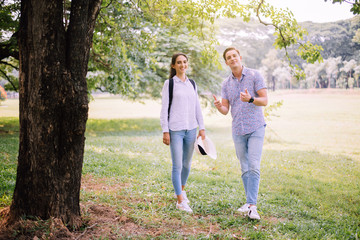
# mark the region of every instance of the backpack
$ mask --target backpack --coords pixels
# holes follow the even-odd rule
[[[173,78],[170,78],[169,81],[169,99],[168,114],[168,120],[169,118],[171,105],[172,103],[173,94],[174,82]],[[194,87],[194,91],[196,91],[196,88],[194,80],[190,79],[189,80],[193,86]]]

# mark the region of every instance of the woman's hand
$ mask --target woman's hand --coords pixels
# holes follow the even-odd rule
[[[201,130],[199,130],[199,135],[198,133],[197,139],[200,135],[203,141],[205,138],[205,130],[203,129]]]
[[[164,132],[163,135],[163,143],[167,145],[171,144],[170,143],[170,136],[169,132]]]

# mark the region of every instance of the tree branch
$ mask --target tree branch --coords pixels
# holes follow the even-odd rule
[[[12,85],[13,89],[17,92],[18,90],[14,84],[4,71],[3,72],[0,68],[0,72],[4,75],[8,82]]]
[[[261,0],[261,1],[258,6],[256,10],[256,15],[260,23],[261,23],[266,26],[273,26],[278,30],[281,37],[284,42],[286,42],[286,39],[283,34],[282,30],[278,25],[271,23],[264,22],[260,17],[260,9],[262,4],[264,4],[264,0]],[[286,45],[284,45],[285,53],[289,61],[290,65],[292,65],[291,63],[291,59],[290,59]]]
[[[260,23],[261,23],[266,26],[273,26],[278,32],[281,39],[284,44],[279,48],[283,47],[285,51],[285,55],[291,69],[292,74],[297,78],[299,79],[301,77],[302,73],[301,74],[302,70],[296,65],[294,66],[292,63],[288,50],[287,46],[293,44],[289,41],[293,40],[291,38],[287,39],[284,34],[283,28],[277,24],[272,23],[268,23],[262,20],[260,16],[260,11],[261,7],[264,3],[264,0],[261,0],[261,1],[257,7],[256,11],[256,15]],[[299,44],[303,49],[307,49],[307,47],[303,44],[297,40],[293,42],[295,42]],[[309,60],[307,59],[306,59],[307,61]]]
[[[18,70],[20,69],[18,67],[13,65],[9,63],[4,61],[0,61],[0,64],[2,64],[10,66],[15,69]]]
[[[107,5],[103,7],[101,7],[101,10],[105,8],[108,8],[111,4],[112,6],[113,0],[111,0],[108,5]]]

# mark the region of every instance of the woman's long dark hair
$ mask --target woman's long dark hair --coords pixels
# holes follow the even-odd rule
[[[173,67],[172,69],[172,65],[175,65],[177,57],[180,56],[184,56],[188,61],[188,57],[183,53],[177,53],[173,54],[170,67],[170,72],[169,79],[170,79],[176,75],[176,71]]]

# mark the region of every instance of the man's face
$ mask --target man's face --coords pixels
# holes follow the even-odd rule
[[[242,58],[236,50],[231,50],[226,53],[225,58],[226,59],[225,63],[231,68],[241,67],[242,66],[241,62]]]

